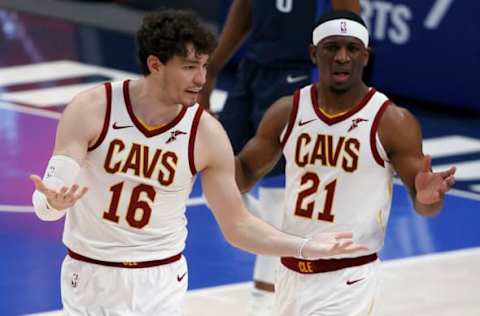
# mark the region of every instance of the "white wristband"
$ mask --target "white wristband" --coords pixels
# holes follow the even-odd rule
[[[62,186],[72,186],[75,182],[79,173],[81,168],[79,164],[73,159],[67,156],[63,155],[54,155],[50,159],[46,170],[43,179],[47,185],[53,186],[56,190]]]
[[[54,155],[50,159],[44,175],[43,180],[46,186],[52,189],[57,190],[64,186],[70,187],[74,184],[80,171],[80,165],[73,159],[64,155]],[[48,204],[46,196],[42,192],[35,191],[32,196],[32,202],[36,213],[39,218],[46,221],[54,221],[59,219],[64,216],[67,210],[57,210],[53,208]]]
[[[309,259],[303,255],[303,250],[308,241],[310,241],[310,238],[304,238],[299,245],[298,249],[297,250],[297,258],[304,259]]]
[[[63,217],[68,209],[61,210],[57,210],[53,208],[48,204],[46,196],[40,192],[35,190],[32,196],[32,201],[36,215],[42,220],[47,221],[55,221]]]

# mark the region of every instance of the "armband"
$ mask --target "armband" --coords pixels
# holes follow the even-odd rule
[[[73,159],[67,156],[61,155],[56,155],[51,157],[43,178],[44,184],[48,187],[57,190],[64,186],[71,187],[74,183],[80,171],[80,165]],[[36,190],[35,190],[32,196],[32,201],[35,212],[40,219],[47,221],[54,221],[63,217],[68,209],[60,210],[56,210],[48,204],[46,196],[42,193]]]

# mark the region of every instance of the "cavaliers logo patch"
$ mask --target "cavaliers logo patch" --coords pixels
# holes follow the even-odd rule
[[[358,127],[359,123],[363,122],[367,122],[368,120],[369,119],[357,118],[356,119],[352,119],[352,123],[350,127],[347,132],[349,132]]]
[[[177,136],[182,135],[186,135],[187,133],[183,131],[178,130],[174,130],[170,132],[171,134],[167,141],[166,142],[167,144],[172,142],[176,140],[177,138]]]

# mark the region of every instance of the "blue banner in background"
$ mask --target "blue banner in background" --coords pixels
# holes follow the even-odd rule
[[[454,0],[399,0],[395,1],[373,0],[361,0],[362,15],[369,28],[374,52],[371,77],[372,85],[387,93],[452,107],[457,107],[480,110],[480,81],[478,77],[480,72],[480,1]]]
[[[369,27],[374,54],[371,66],[371,82],[373,86],[388,94],[432,103],[436,106],[444,106],[480,110],[480,81],[478,77],[480,73],[480,1],[476,0],[360,0],[363,17]],[[222,16],[226,16],[231,0],[222,0]],[[243,53],[242,49],[233,61],[237,61]],[[300,2],[305,0],[292,0]]]

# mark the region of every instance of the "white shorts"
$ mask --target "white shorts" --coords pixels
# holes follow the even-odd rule
[[[373,315],[374,303],[379,291],[379,280],[378,272],[380,260],[371,263],[330,272],[310,274],[302,274],[291,270],[280,264],[277,273],[275,286],[276,294],[273,314],[277,316],[366,316]]]
[[[61,281],[61,292],[65,315],[130,315],[141,315],[178,316],[183,315],[182,310],[183,301],[188,285],[187,263],[184,257],[177,261],[168,264],[147,268],[132,269],[111,267],[89,263],[73,259],[67,255],[62,264]]]
[[[258,209],[255,215],[279,229],[282,225],[284,199],[285,189],[283,188],[266,188],[260,187],[259,192]],[[258,255],[255,262],[253,279],[256,281],[260,281],[273,284],[275,279],[275,273],[277,266],[279,263],[279,258],[277,257]]]

